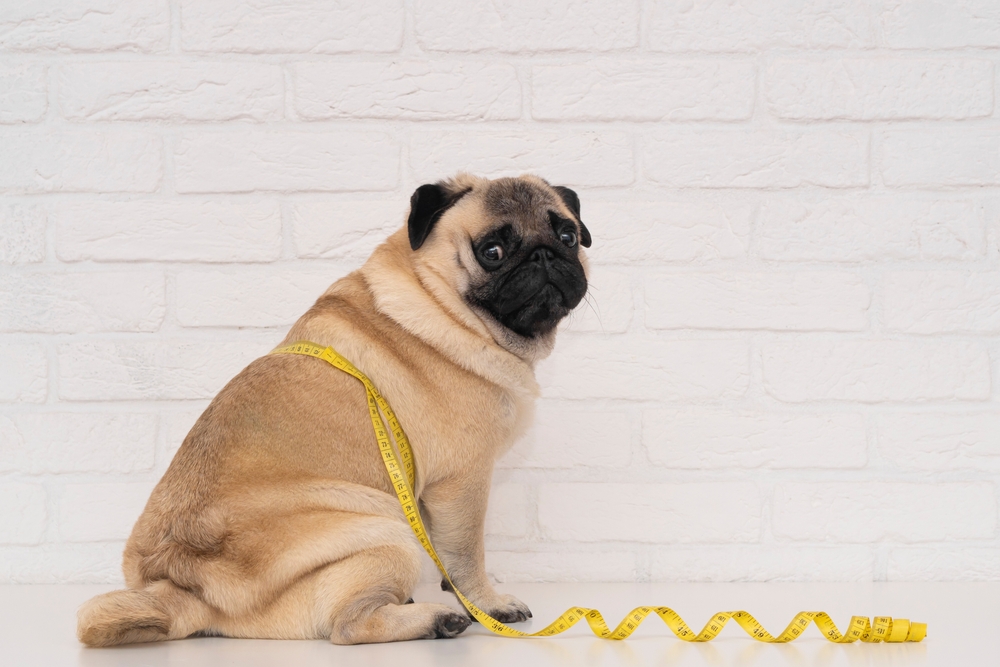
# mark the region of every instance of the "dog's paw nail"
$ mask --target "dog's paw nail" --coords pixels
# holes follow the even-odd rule
[[[524,621],[531,617],[531,612],[526,609],[521,609],[508,607],[492,611],[490,615],[497,620],[506,624],[520,622]]]
[[[510,595],[501,596],[501,604],[493,608],[490,614],[499,621],[505,623],[513,623],[525,621],[533,616],[526,605],[515,597]]]

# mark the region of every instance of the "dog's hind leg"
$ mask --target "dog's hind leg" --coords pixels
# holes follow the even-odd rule
[[[464,631],[471,623],[468,615],[445,605],[433,603],[407,603],[413,583],[401,581],[399,566],[403,557],[411,563],[412,570],[404,576],[414,582],[419,574],[419,562],[414,544],[413,552],[396,547],[384,547],[361,552],[341,562],[330,566],[324,588],[336,598],[331,615],[330,640],[338,644],[351,644],[454,637]],[[343,585],[344,578],[352,583],[348,588]]]
[[[96,597],[83,604],[78,612],[78,637],[85,645],[95,647],[134,643],[160,641],[185,637],[208,627],[211,623],[212,612],[209,607],[189,592],[179,588],[165,579],[153,583],[145,588],[113,591]]]
[[[311,638],[327,638],[338,644],[378,643],[416,639],[454,637],[470,625],[468,615],[445,605],[429,603],[406,603],[419,578],[420,566],[418,546],[412,539],[405,543],[383,545],[362,550],[327,564],[301,577],[270,604],[252,614],[221,618],[211,631],[230,637]]]

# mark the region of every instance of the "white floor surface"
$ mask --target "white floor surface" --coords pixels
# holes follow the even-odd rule
[[[1000,584],[992,583],[776,584],[510,584],[497,587],[520,597],[533,610],[534,620],[516,627],[538,630],[571,605],[599,608],[610,625],[618,622],[631,608],[642,604],[670,606],[698,631],[714,611],[746,609],[776,635],[799,610],[826,610],[842,629],[853,615],[890,615],[928,623],[928,637],[922,643],[837,645],[827,642],[812,625],[802,638],[788,645],[766,645],[752,640],[732,621],[718,638],[707,644],[689,644],[675,638],[658,618],[650,616],[630,639],[620,642],[597,639],[582,622],[558,638],[514,639],[493,636],[476,624],[456,639],[343,647],[320,641],[290,641],[201,638],[106,649],[85,649],[75,640],[75,608],[87,598],[113,587],[92,585],[46,585],[0,586],[0,666],[10,667],[82,665],[88,667],[156,667],[170,665],[201,667],[293,665],[297,667],[348,665],[408,667],[459,665],[466,667],[559,665],[774,666],[836,666],[921,665],[937,667],[974,667],[1000,665]],[[455,601],[448,595],[424,585],[415,594],[417,600]]]

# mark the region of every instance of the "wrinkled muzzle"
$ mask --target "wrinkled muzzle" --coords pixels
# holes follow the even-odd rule
[[[486,305],[502,324],[523,336],[532,337],[551,331],[584,297],[587,287],[586,278],[581,264],[557,257],[549,248],[539,247],[533,251],[529,259],[508,274],[496,290],[495,295]]]

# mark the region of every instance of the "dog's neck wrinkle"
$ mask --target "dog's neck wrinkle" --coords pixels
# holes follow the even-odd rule
[[[452,310],[439,300],[440,290],[429,286],[409,262],[402,264],[395,262],[403,253],[393,252],[391,240],[379,247],[362,268],[361,272],[374,298],[376,306],[381,313],[397,322],[401,327],[434,348],[451,361],[490,382],[517,392],[536,396],[539,392],[531,364],[498,345],[485,327],[481,332],[473,330],[469,325],[453,315]],[[389,280],[391,274],[403,280]]]
[[[485,338],[490,336],[488,330],[479,318],[474,315],[460,299],[450,298],[447,288],[440,287],[447,284],[443,276],[432,267],[414,267],[414,276],[426,293],[455,324],[461,326],[471,334]],[[457,302],[461,305],[457,309],[450,302]]]

